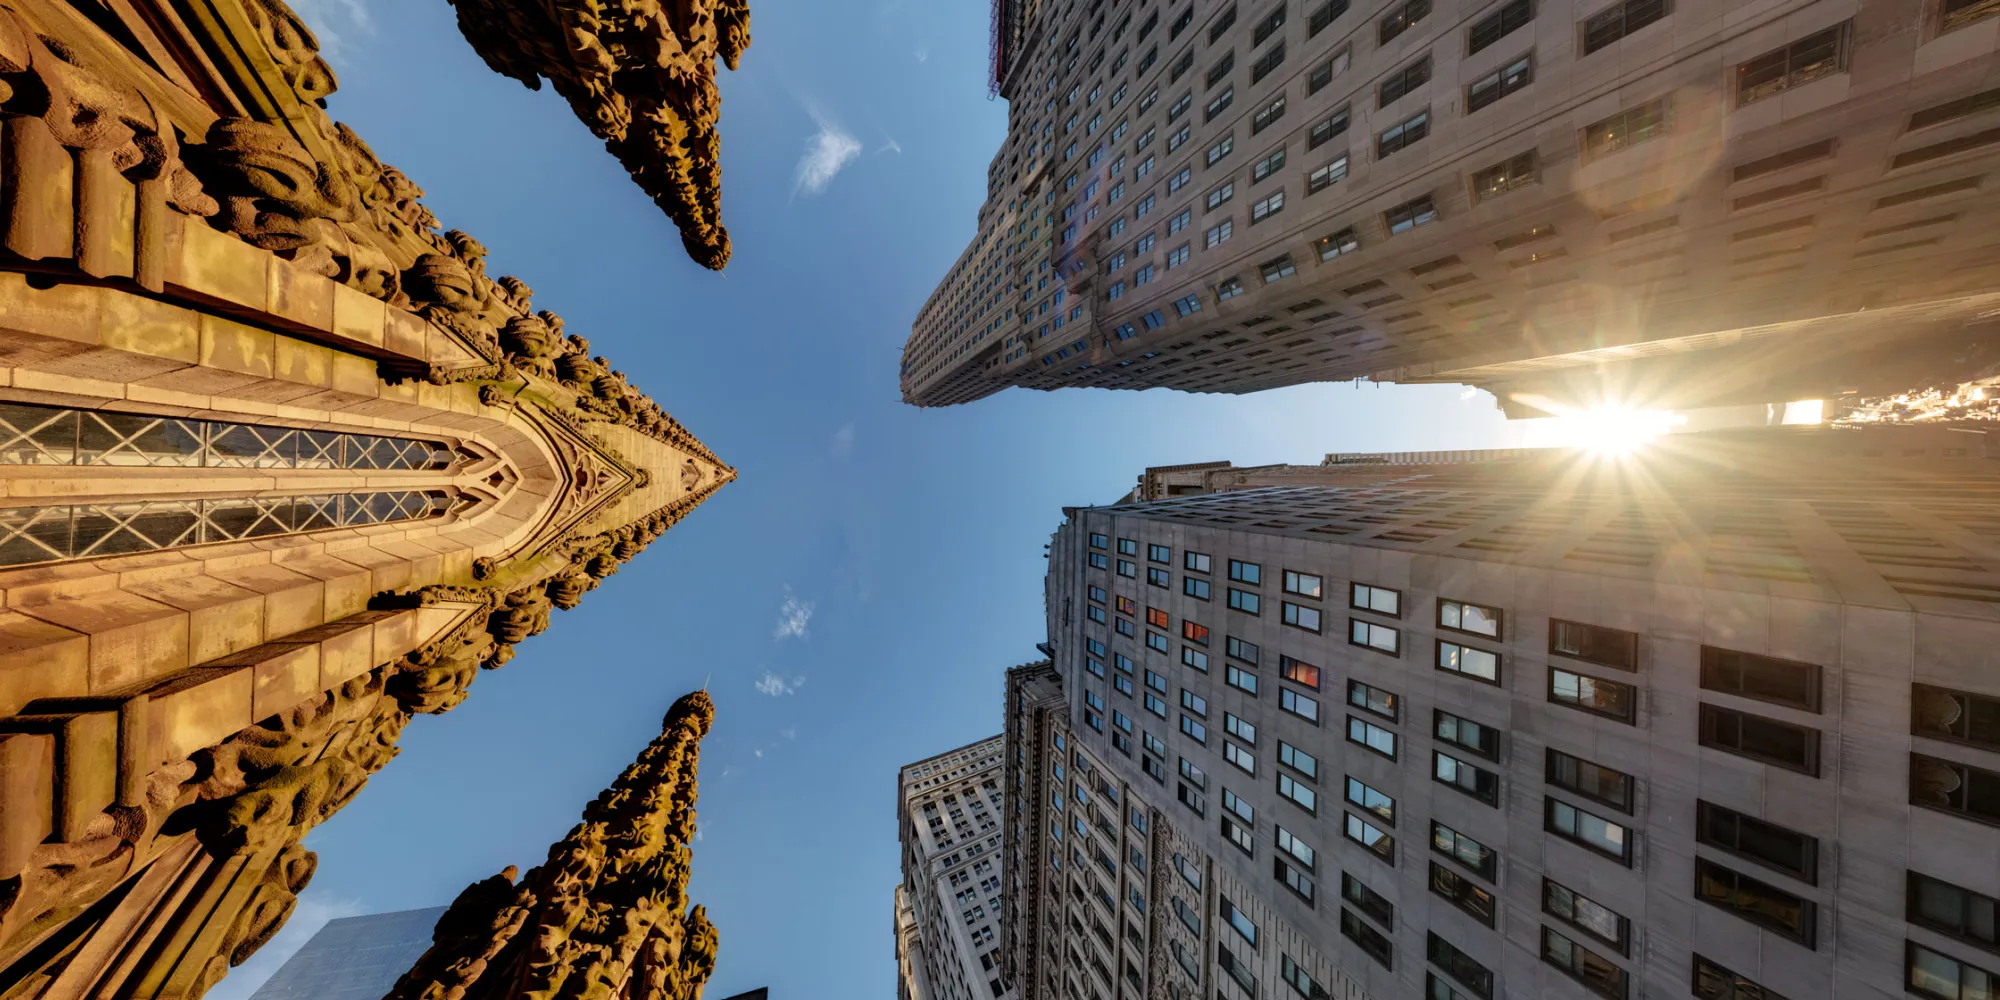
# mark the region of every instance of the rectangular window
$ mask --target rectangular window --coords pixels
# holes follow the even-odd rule
[[[1631,632],[1551,618],[1549,646],[1550,653],[1627,671],[1637,671],[1637,635]]]
[[[1311,814],[1316,814],[1316,792],[1312,788],[1297,781],[1287,774],[1278,773],[1276,783],[1278,793],[1283,797],[1293,802]]]
[[[1494,895],[1454,870],[1432,860],[1429,864],[1429,887],[1433,893],[1451,902],[1459,909],[1488,927],[1494,926],[1496,903]]]
[[[1315,149],[1346,131],[1349,125],[1349,110],[1343,107],[1313,125],[1308,134],[1308,150]]]
[[[1533,70],[1532,55],[1526,55],[1474,82],[1468,87],[1467,114],[1472,113],[1491,105],[1506,96],[1524,88],[1532,82]]]
[[[1669,133],[1668,103],[1666,98],[1659,98],[1619,112],[1586,127],[1582,134],[1582,155],[1586,162],[1627,149]]]
[[[1626,918],[1607,907],[1553,880],[1543,878],[1542,911],[1580,930],[1617,950],[1619,954],[1627,954],[1630,938],[1630,924]]]
[[[1378,108],[1383,108],[1419,88],[1430,80],[1432,71],[1431,58],[1426,54],[1417,60],[1403,67],[1386,78],[1378,89]]]
[[[1090,548],[1097,549],[1104,549],[1109,545],[1109,540],[1107,535],[1099,533],[1090,533],[1088,539]]]
[[[1554,798],[1546,798],[1545,829],[1599,853],[1617,860],[1629,866],[1631,862],[1631,832],[1628,828]]]
[[[1907,899],[1907,918],[1910,922],[2000,954],[2000,900],[1911,870],[1908,874]]]
[[[1667,0],[1624,0],[1619,3],[1586,19],[1584,23],[1584,55],[1592,54],[1629,35],[1664,18],[1670,11]]]
[[[1122,577],[1132,578],[1136,578],[1137,574],[1137,567],[1135,563],[1122,559],[1117,561],[1117,574]]]
[[[1629,774],[1569,755],[1551,747],[1546,749],[1545,776],[1547,783],[1629,814],[1633,808],[1635,779]]]
[[[1906,985],[1911,993],[1940,1000],[1991,1000],[2000,984],[2000,973],[1966,963],[1928,948],[1910,940],[1906,945]]]
[[[1350,678],[1348,685],[1348,704],[1394,722],[1399,719],[1400,698],[1395,694]]]
[[[1205,210],[1213,210],[1233,198],[1233,182],[1227,182],[1208,192],[1205,198]]]
[[[1253,183],[1263,181],[1283,167],[1285,160],[1285,149],[1281,146],[1253,165],[1252,175]]]
[[[1630,724],[1635,718],[1636,689],[1630,685],[1573,673],[1551,666],[1548,697],[1549,702],[1565,705]]]
[[[1211,87],[1226,77],[1233,68],[1233,51],[1225,54],[1222,59],[1213,65],[1207,73],[1205,79],[1205,85]]]
[[[1149,626],[1162,629],[1170,627],[1170,617],[1165,610],[1148,606],[1146,610],[1146,621]],[[1193,623],[1184,623],[1184,627]]]
[[[1352,226],[1316,240],[1314,245],[1322,262],[1329,261],[1342,254],[1359,250],[1358,236]]]
[[[1514,31],[1528,24],[1533,18],[1532,0],[1512,0],[1500,9],[1474,23],[1469,33],[1468,54],[1476,53],[1488,47]]]
[[[1395,840],[1380,829],[1351,813],[1343,813],[1344,822],[1343,829],[1344,836],[1368,850],[1379,859],[1393,866],[1395,862]]]
[[[1820,711],[1821,669],[1817,665],[1718,648],[1704,645],[1701,649],[1700,684],[1702,688],[1815,712]],[[2000,724],[2000,710],[1996,710],[1996,724]]]
[[[1208,715],[1206,699],[1183,687],[1180,697],[1180,703],[1182,708],[1204,718]]]
[[[1291,657],[1280,655],[1281,677],[1285,680],[1315,690],[1319,690],[1319,668]]]
[[[1447,785],[1491,806],[1497,807],[1499,803],[1499,779],[1498,775],[1440,751],[1434,751],[1434,780]]]
[[[1146,637],[1146,645],[1157,652],[1168,653],[1171,649],[1171,644],[1164,634],[1148,631]]]
[[[1136,557],[1139,552],[1137,540],[1128,538],[1119,538],[1117,548],[1120,555],[1132,556]]]
[[[1810,885],[1816,885],[1818,872],[1817,855],[1818,842],[1815,838],[1704,800],[1698,800],[1696,840],[1700,843],[1723,850],[1796,878]]]
[[[1700,744],[1817,777],[1821,731],[1814,729],[1703,703],[1699,711]]]
[[[1396,803],[1394,798],[1350,775],[1346,777],[1345,794],[1347,802],[1377,816],[1384,824],[1393,827],[1395,823]]]
[[[1349,0],[1328,0],[1315,8],[1308,21],[1309,37],[1316,36],[1349,8]]]
[[[1314,599],[1323,597],[1323,582],[1321,576],[1286,570],[1283,575],[1283,588],[1286,592]]]
[[[1282,210],[1284,203],[1284,195],[1281,189],[1252,204],[1251,223],[1255,224]]]
[[[1208,102],[1205,108],[1205,121],[1211,121],[1230,106],[1233,102],[1233,86],[1226,89]],[[1173,149],[1174,145],[1170,143],[1169,150]]]
[[[1427,959],[1482,1000],[1491,1000],[1493,984],[1492,972],[1434,932],[1427,932]]]
[[[1283,117],[1286,107],[1286,99],[1281,93],[1277,98],[1253,115],[1251,131],[1253,135],[1259,133]],[[1263,179],[1259,176],[1253,172],[1254,179]],[[1264,166],[1260,160],[1259,167]],[[1282,47],[1278,50],[1282,55]]]
[[[1260,597],[1257,593],[1228,587],[1228,607],[1252,615],[1258,615],[1260,607]]]
[[[1392,760],[1397,758],[1396,734],[1357,717],[1348,715],[1347,738],[1349,742],[1366,747]]]
[[[1205,166],[1212,166],[1230,154],[1233,150],[1233,136],[1224,136],[1209,147],[1205,154]]]
[[[1431,195],[1424,195],[1384,211],[1384,223],[1391,235],[1399,234],[1437,220],[1437,212]]]
[[[1206,734],[1205,725],[1184,714],[1180,718],[1180,728],[1183,733],[1197,742],[1206,745]]]
[[[1593,992],[1610,1000],[1626,1000],[1629,993],[1628,977],[1625,971],[1608,960],[1553,929],[1543,927],[1542,932],[1542,954],[1543,960],[1568,974]]]
[[[1369,648],[1391,655],[1399,655],[1400,633],[1397,629],[1357,619],[1350,619],[1350,644]]]
[[[1534,182],[1538,177],[1536,152],[1529,150],[1489,167],[1474,172],[1471,177],[1472,194],[1475,203]]]
[[[1500,660],[1498,655],[1487,651],[1439,640],[1437,644],[1437,669],[1496,685],[1500,683]]]
[[[1219,897],[1219,913],[1223,920],[1250,945],[1256,948],[1259,930],[1256,924],[1238,909],[1225,897]]]
[[[1149,669],[1144,672],[1144,681],[1147,688],[1163,693],[1167,692],[1169,688],[1166,677]]]
[[[1253,724],[1231,713],[1225,713],[1225,729],[1230,735],[1242,740],[1247,744],[1254,745],[1256,741],[1256,730]]]
[[[1182,650],[1182,660],[1183,664],[1204,673],[1208,672],[1208,657],[1205,652],[1184,646]]]
[[[1314,699],[1281,686],[1279,703],[1282,710],[1318,725],[1319,717],[1319,703]]]
[[[1441,742],[1455,746],[1494,761],[1499,761],[1499,731],[1493,727],[1472,721],[1437,708],[1434,712],[1434,737]]]
[[[2000,825],[2000,773],[1964,764],[1913,753],[1911,757],[1910,800],[1913,804],[1952,813],[1977,822]]]
[[[1360,950],[1387,969],[1392,967],[1392,947],[1390,941],[1376,929],[1344,907],[1340,916],[1340,929],[1342,934],[1357,945]]]
[[[1229,579],[1255,585],[1261,584],[1261,565],[1257,563],[1246,562],[1237,560],[1229,560]]]
[[[1811,81],[1840,72],[1845,68],[1846,40],[1849,22],[1820,31],[1738,65],[1736,75],[1738,106],[1746,105]]]
[[[1225,220],[1205,232],[1205,249],[1212,249],[1229,239],[1233,232],[1233,221]]]
[[[1439,599],[1437,626],[1444,629],[1489,637],[1496,640],[1501,638],[1502,611],[1496,609],[1467,602]]]
[[[1191,551],[1184,553],[1184,569],[1205,574],[1211,571],[1211,558],[1208,554]]]
[[[1279,743],[1279,759],[1280,763],[1297,771],[1310,780],[1316,780],[1318,769],[1318,761],[1314,756],[1282,740]]]
[[[1206,580],[1189,577],[1184,577],[1184,593],[1199,600],[1206,601],[1210,600],[1210,583]]]
[[[1204,646],[1208,644],[1210,633],[1208,628],[1193,621],[1184,619],[1182,629],[1184,639]],[[1164,627],[1164,621],[1162,621],[1160,626]]]
[[[1394,906],[1387,898],[1376,892],[1348,873],[1342,872],[1342,898],[1353,905],[1363,913],[1384,925],[1394,927]],[[1323,996],[1313,1000],[1326,1000]]]
[[[1351,586],[1350,607],[1393,617],[1400,617],[1400,591],[1356,583]]]
[[[1225,664],[1225,681],[1229,686],[1246,692],[1254,697],[1257,692],[1257,676],[1232,664]]]
[[[1167,718],[1168,711],[1166,701],[1149,694],[1143,698],[1145,707],[1151,713],[1162,719]]]
[[[1259,662],[1260,650],[1255,644],[1230,636],[1226,641],[1226,652],[1229,657],[1235,658],[1256,666]]]
[[[1147,547],[1148,560],[1156,563],[1171,564],[1171,549],[1167,546],[1149,543]]]
[[[1748,921],[1785,936],[1809,948],[1815,948],[1816,932],[1816,905],[1761,881],[1701,858],[1695,858],[1695,894],[1697,898]]]
[[[1434,821],[1431,825],[1433,851],[1456,862],[1471,872],[1490,882],[1497,881],[1497,855],[1493,850],[1455,829]]]
[[[1263,282],[1267,284],[1292,276],[1296,271],[1292,258],[1287,254],[1259,265],[1260,276]]]
[[[1316,884],[1306,871],[1296,867],[1282,857],[1273,857],[1273,876],[1306,902],[1308,906],[1313,906],[1316,894]]]
[[[1318,634],[1321,630],[1321,611],[1317,608],[1301,605],[1285,600],[1282,604],[1283,621],[1287,625]]]
[[[1787,1000],[1780,995],[1696,953],[1694,957],[1693,993],[1697,1000]]]
[[[1220,830],[1226,840],[1249,856],[1254,856],[1254,840],[1250,830],[1227,815],[1222,815],[1220,819]],[[1225,789],[1224,794],[1225,801],[1231,796]]]
[[[1378,161],[1427,137],[1428,133],[1428,108],[1383,131],[1378,138]]]
[[[1378,22],[1378,40],[1380,45],[1385,45],[1427,17],[1432,11],[1432,0],[1407,0],[1394,8]]]
[[[1312,171],[1308,177],[1307,194],[1314,194],[1345,178],[1348,171],[1348,155],[1343,153],[1326,164]],[[1322,260],[1328,258],[1322,246]],[[1349,248],[1342,246],[1339,252],[1343,252]],[[1352,237],[1352,229],[1346,231]]]

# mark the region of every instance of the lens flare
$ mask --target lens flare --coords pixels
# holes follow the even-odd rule
[[[1532,421],[1535,426],[1529,427],[1526,442],[1530,447],[1558,447],[1575,448],[1604,458],[1620,458],[1630,456],[1661,435],[1670,433],[1686,422],[1686,417],[1669,411],[1634,409],[1611,404]]]

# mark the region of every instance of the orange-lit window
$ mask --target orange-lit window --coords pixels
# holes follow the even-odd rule
[[[1166,628],[1170,627],[1170,620],[1168,615],[1164,610],[1148,607],[1146,614],[1146,620],[1151,627]]]

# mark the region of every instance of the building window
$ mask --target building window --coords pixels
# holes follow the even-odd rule
[[[1768,884],[1701,858],[1695,858],[1695,894],[1698,899],[1791,939],[1809,948],[1815,948],[1816,930],[1816,905]]]
[[[1378,138],[1378,161],[1423,139],[1428,136],[1428,110],[1427,108],[1384,131]]]
[[[1429,864],[1429,887],[1433,893],[1449,901],[1461,910],[1488,927],[1494,926],[1496,908],[1494,895],[1459,873],[1432,860]]]
[[[1281,686],[1279,702],[1281,709],[1317,725],[1319,718],[1319,703],[1314,699]]]
[[[1342,254],[1360,250],[1357,233],[1351,226],[1316,240],[1314,244],[1321,262],[1327,262]],[[1342,162],[1344,168],[1344,156]]]
[[[1208,657],[1205,652],[1184,646],[1182,650],[1182,661],[1184,665],[1204,673],[1208,673]]]
[[[1285,624],[1318,634],[1321,630],[1321,611],[1317,608],[1300,605],[1289,601],[1282,601],[1283,620]]]
[[[1693,993],[1697,1000],[1786,1000],[1778,994],[1696,953],[1694,957],[1693,982]]]
[[[1584,20],[1584,55],[1592,54],[1629,35],[1664,18],[1671,11],[1667,0],[1625,0]]]
[[[1434,751],[1434,780],[1463,792],[1482,802],[1495,807],[1499,805],[1499,779],[1498,775],[1440,751]]]
[[[1738,65],[1736,70],[1737,102],[1739,106],[1749,104],[1811,81],[1840,72],[1845,68],[1848,21],[1820,31]]]
[[[1287,681],[1314,690],[1319,690],[1319,667],[1282,654],[1280,659],[1281,677]]]
[[[1527,25],[1533,18],[1532,0],[1512,0],[1498,10],[1474,23],[1469,32],[1468,54],[1478,53],[1512,32]]]
[[[1220,223],[1208,229],[1205,234],[1205,249],[1212,249],[1227,241],[1233,234],[1233,220],[1224,220]],[[1189,296],[1191,302],[1193,297]]]
[[[1397,629],[1357,619],[1350,619],[1350,644],[1367,648],[1393,656],[1399,655],[1400,633]]]
[[[1343,153],[1328,163],[1312,171],[1308,177],[1307,191],[1309,195],[1324,189],[1345,178],[1348,171],[1348,155]],[[1328,256],[1322,252],[1322,260]],[[1352,230],[1347,230],[1351,237]]]
[[[1348,873],[1342,872],[1342,896],[1345,901],[1352,904],[1363,913],[1384,925],[1394,927],[1394,906],[1387,898],[1376,892]]]
[[[1313,125],[1308,134],[1308,150],[1315,149],[1346,131],[1349,125],[1349,113],[1347,108],[1343,107]]]
[[[1367,748],[1393,761],[1397,756],[1396,733],[1351,715],[1347,719],[1347,741]]]
[[[1100,533],[1091,533],[1089,536],[1089,547],[1095,549],[1104,549],[1109,545],[1108,536]]]
[[[1501,627],[1502,613],[1497,609],[1465,602],[1440,599],[1438,605],[1438,626],[1445,629],[1479,635],[1495,639],[1501,639]]]
[[[1550,626],[1549,653],[1628,671],[1637,671],[1637,635],[1631,632],[1551,618]]]
[[[1545,830],[1628,865],[1631,865],[1631,831],[1626,827],[1551,797],[1546,799]]]
[[[1231,559],[1229,563],[1229,578],[1234,581],[1257,585],[1261,584],[1261,564]]]
[[[1499,760],[1499,731],[1493,727],[1472,721],[1440,709],[1434,709],[1434,734],[1436,739],[1494,761]],[[1352,685],[1359,682],[1350,682],[1350,694],[1352,697]]]
[[[1366,954],[1387,969],[1392,967],[1392,946],[1387,938],[1348,909],[1342,908],[1340,919],[1340,929],[1342,934],[1353,942]]]
[[[1703,703],[1699,711],[1700,741],[1702,745],[1736,754],[1817,777],[1820,736],[1819,730]]]
[[[1487,651],[1439,640],[1437,644],[1437,669],[1496,685],[1500,683],[1500,659],[1498,655]]]
[[[1820,711],[1821,668],[1816,665],[1706,646],[1701,647],[1700,684],[1702,688],[1815,712]],[[1996,727],[2000,727],[2000,706],[1996,706]]]
[[[1467,103],[1467,114],[1473,113],[1497,102],[1504,97],[1524,88],[1532,82],[1533,72],[1533,60],[1531,55],[1525,55],[1488,75],[1472,83],[1468,88]]]
[[[1250,81],[1254,85],[1283,63],[1285,56],[1285,47],[1281,39],[1260,57],[1254,61],[1251,68]]]
[[[1945,0],[1942,5],[1940,31],[1943,32],[1955,30],[2000,13],[2000,4],[1990,0]]]
[[[1189,577],[1184,579],[1184,593],[1201,601],[1210,601],[1210,582],[1205,580]]]
[[[1219,897],[1219,913],[1223,920],[1253,948],[1257,948],[1259,927],[1237,908],[1225,897]]]
[[[1940,1000],[1987,1000],[1995,995],[1996,986],[2000,986],[2000,974],[1961,961],[1928,948],[1910,940],[1906,945],[1906,985],[1911,993]]]
[[[1180,730],[1197,743],[1206,744],[1206,731],[1204,725],[1184,713],[1180,718]]]
[[[1350,678],[1348,685],[1348,704],[1393,722],[1398,721],[1400,698],[1395,694]]]
[[[1550,667],[1548,701],[1557,703],[1630,724],[1635,720],[1636,689],[1630,685],[1601,679]]]
[[[1392,74],[1382,82],[1378,90],[1378,108],[1384,108],[1404,96],[1417,90],[1430,80],[1432,71],[1431,57],[1427,54]]]
[[[1393,866],[1395,862],[1395,840],[1378,828],[1351,813],[1344,813],[1343,835],[1348,839],[1362,846],[1377,858]]]
[[[1621,151],[1666,134],[1669,130],[1667,98],[1660,98],[1627,109],[1587,126],[1582,132],[1583,157],[1586,162]]]
[[[1256,645],[1234,637],[1226,639],[1226,651],[1227,655],[1253,665],[1259,662],[1260,650]]]
[[[1296,804],[1310,814],[1316,814],[1316,793],[1312,788],[1297,781],[1287,774],[1281,773],[1276,776],[1276,787],[1280,795]]]
[[[1394,8],[1378,22],[1378,43],[1384,45],[1419,23],[1432,12],[1432,0],[1407,0]]]
[[[1530,150],[1488,167],[1474,172],[1471,176],[1472,195],[1475,203],[1507,192],[1534,182],[1538,177],[1536,153]]]
[[[1349,8],[1349,0],[1327,0],[1314,9],[1308,20],[1309,37],[1316,36]]]
[[[1569,791],[1628,814],[1632,813],[1635,780],[1631,775],[1567,754],[1551,747],[1546,749],[1545,777],[1548,784]]]
[[[1355,583],[1351,585],[1350,598],[1350,607],[1393,617],[1400,617],[1400,592],[1392,589]]]
[[[1284,204],[1284,192],[1280,189],[1252,204],[1251,221],[1253,225],[1281,211]]]
[[[1225,680],[1228,686],[1244,691],[1254,697],[1257,692],[1257,676],[1247,672],[1232,664],[1226,664]]]
[[[1263,281],[1268,284],[1296,274],[1291,256],[1288,254],[1260,265],[1260,273]]]
[[[1385,226],[1391,235],[1399,234],[1437,220],[1437,213],[1432,197],[1428,195],[1423,195],[1408,202],[1393,207],[1384,213]]]
[[[1226,135],[1210,146],[1205,155],[1205,162],[1206,166],[1212,166],[1230,154],[1233,150],[1233,136]]]
[[[1257,134],[1283,117],[1286,107],[1285,97],[1281,94],[1264,108],[1253,115],[1252,124],[1252,134]],[[1267,168],[1258,174],[1253,168],[1253,180],[1260,180],[1270,172]],[[1263,167],[1261,160],[1257,167]],[[1278,154],[1282,160],[1282,151]]]
[[[1205,121],[1211,121],[1233,103],[1233,86],[1226,89],[1208,102],[1205,108]],[[1171,143],[1168,151],[1172,151],[1174,147]]]
[[[1991,750],[2000,750],[2000,697],[1978,694],[1922,684],[1912,684],[1912,734],[1960,743]]]
[[[1232,609],[1240,611],[1253,616],[1260,614],[1260,595],[1254,592],[1241,590],[1233,587],[1228,589],[1228,606]]]
[[[1607,907],[1553,880],[1543,878],[1542,912],[1565,922],[1617,950],[1619,954],[1626,954],[1629,946],[1630,926],[1626,918]]]
[[[1910,799],[1913,804],[1948,812],[1979,822],[2000,825],[2000,773],[1964,764],[1912,753],[1911,758]]]
[[[1911,870],[1908,874],[1907,899],[1907,919],[1912,923],[1967,942],[1990,951],[2000,952],[2000,900]]]
[[[1491,1000],[1492,995],[1493,977],[1490,971],[1434,932],[1427,932],[1427,956],[1429,961],[1464,986],[1482,1000]]]
[[[1817,885],[1817,839],[1704,800],[1698,800],[1696,840],[1700,843],[1723,850],[1791,876],[1811,885]]]
[[[1191,551],[1184,553],[1184,569],[1205,574],[1211,572],[1212,560],[1208,554]]]
[[[1318,765],[1316,757],[1282,740],[1279,743],[1279,759],[1280,763],[1297,771],[1310,780],[1316,780]]]
[[[1625,1000],[1628,995],[1628,978],[1626,972],[1610,961],[1552,929],[1544,927],[1542,931],[1542,954],[1543,960],[1568,974],[1593,992],[1610,1000]]]
[[[1285,149],[1281,146],[1253,165],[1252,176],[1253,183],[1262,181],[1277,172],[1285,163]]]
[[[1395,825],[1396,802],[1392,797],[1350,775],[1346,777],[1345,792],[1346,801],[1380,818],[1383,823],[1391,827]]]

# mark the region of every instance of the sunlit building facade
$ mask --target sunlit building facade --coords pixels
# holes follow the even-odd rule
[[[899,773],[898,824],[903,880],[896,893],[899,996],[933,1000],[1014,1000],[1017,994],[1006,972],[999,948],[1001,918],[1000,787],[1002,737],[997,736],[904,766]]]
[[[1008,136],[992,163],[978,237],[914,324],[902,371],[905,400],[924,406],[966,402],[1011,385],[1245,391],[1315,380],[1453,381],[1490,386],[1515,413],[1536,414],[1539,399],[1591,402],[1611,392],[1671,408],[1902,390],[1962,357],[1966,323],[1989,325],[1999,264],[1990,172],[2000,151],[2000,8],[1985,0],[1789,0],[1746,7],[1713,0],[1157,0],[1000,0],[995,85],[1010,104]]]
[[[1010,934],[1024,997],[1247,997],[1502,998],[1980,997],[1999,963],[1991,920],[2000,886],[2000,694],[1988,653],[2000,639],[1999,449],[1975,430],[1792,428],[1663,442],[1627,461],[1556,452],[1500,461],[1432,464],[1394,482],[1251,488],[1071,510],[1052,541],[1047,586],[1050,668],[1009,682]]]

